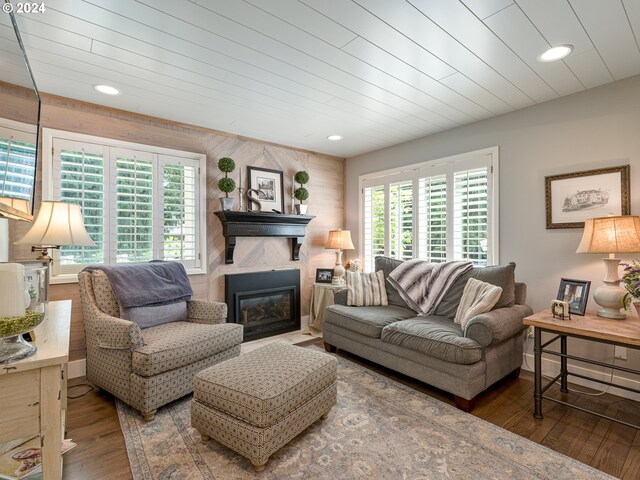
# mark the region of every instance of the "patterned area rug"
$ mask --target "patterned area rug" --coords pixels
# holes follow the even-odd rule
[[[116,402],[134,480],[165,480],[298,479],[413,479],[417,480],[446,479],[551,479],[612,479],[608,475],[459,410],[338,356],[338,403],[327,420],[317,422],[272,457],[264,472],[256,474],[248,461],[212,440],[202,442],[198,433],[190,427],[190,397],[183,398],[159,410],[153,422],[145,423],[139,414],[121,402]]]

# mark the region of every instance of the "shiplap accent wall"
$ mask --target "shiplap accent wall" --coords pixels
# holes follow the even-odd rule
[[[334,251],[324,249],[328,229],[343,228],[344,159],[262,142],[233,135],[181,124],[44,94],[40,126],[181,150],[207,153],[207,191],[208,275],[195,275],[190,277],[196,298],[224,301],[224,274],[268,270],[276,268],[299,268],[301,272],[302,300],[302,315],[308,315],[309,298],[317,267],[332,267],[335,258]],[[283,170],[285,193],[291,191],[292,176],[296,171],[306,169],[310,174],[309,214],[317,216],[308,227],[306,239],[301,249],[301,261],[291,261],[289,240],[280,238],[238,238],[233,265],[224,265],[224,240],[220,223],[213,212],[219,209],[217,182],[221,174],[217,169],[217,160],[223,156],[231,156],[242,170],[246,187],[246,169],[247,165]],[[77,284],[50,286],[50,300],[73,299],[71,342],[71,360],[85,358],[84,332]],[[9,99],[18,91],[7,85],[0,85],[0,117],[5,105],[14,105],[15,101]],[[10,254],[12,261],[34,259],[29,248],[13,246]],[[11,239],[19,238],[30,227],[28,223],[11,221]],[[36,205],[40,204],[40,178],[38,178]],[[285,200],[286,212],[292,203]],[[237,179],[238,170],[231,175]]]

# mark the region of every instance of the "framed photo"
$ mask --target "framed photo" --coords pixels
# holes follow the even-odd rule
[[[546,209],[546,229],[567,228],[583,228],[586,219],[611,215],[630,215],[630,165],[621,166],[550,176],[545,177]]]
[[[316,270],[316,283],[326,283],[331,284],[333,279],[334,271],[334,269],[323,269],[319,268],[317,269]]]
[[[256,189],[259,193],[259,200],[262,206],[262,211],[269,211],[276,210],[280,212],[284,212],[284,205],[283,172],[281,171],[248,166],[249,189]]]
[[[586,281],[562,278],[560,284],[557,296],[557,300],[569,303],[569,313],[580,315],[584,316],[590,288],[590,281]]]

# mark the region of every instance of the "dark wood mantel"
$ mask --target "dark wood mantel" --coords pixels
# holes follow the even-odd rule
[[[308,223],[315,217],[307,215],[283,214],[263,212],[216,211],[215,213],[222,223],[225,240],[225,264],[233,264],[233,255],[237,237],[286,237],[291,239],[292,260],[299,260],[299,252],[305,236]]]

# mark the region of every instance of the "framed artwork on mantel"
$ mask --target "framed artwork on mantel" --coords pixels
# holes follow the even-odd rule
[[[611,215],[630,215],[630,169],[629,165],[597,169],[545,177],[546,209],[546,229],[573,228],[583,228],[586,219]]]
[[[262,207],[262,211],[269,212],[273,210],[284,213],[284,203],[283,172],[281,171],[255,167],[248,166],[248,181],[249,189],[256,189],[259,193],[258,198]]]

